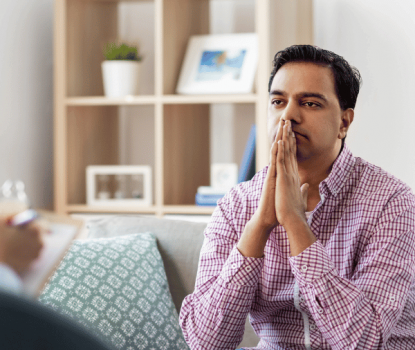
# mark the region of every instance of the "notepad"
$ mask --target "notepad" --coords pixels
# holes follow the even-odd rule
[[[44,287],[66,253],[74,239],[78,237],[83,226],[83,221],[73,219],[69,217],[57,215],[49,212],[39,211],[42,218],[46,220],[50,232],[44,235],[44,246],[38,258],[34,261],[26,272],[22,275],[23,289],[24,293],[30,296],[35,297],[39,296]]]

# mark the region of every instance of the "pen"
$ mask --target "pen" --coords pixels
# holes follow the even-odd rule
[[[39,215],[35,210],[31,209],[28,209],[11,217],[7,220],[7,225],[12,226],[22,226],[27,224],[33,221],[39,217]]]

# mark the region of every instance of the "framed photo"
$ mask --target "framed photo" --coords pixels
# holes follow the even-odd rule
[[[211,163],[210,176],[211,187],[216,188],[225,189],[229,190],[238,183],[238,165],[235,163]]]
[[[192,36],[189,41],[177,88],[177,93],[182,94],[222,94],[251,93],[253,88],[258,59],[258,42],[256,33],[249,33],[245,34],[208,35],[196,36]]]
[[[152,171],[150,166],[88,166],[86,172],[87,194],[87,204],[93,206],[148,206],[152,205]]]

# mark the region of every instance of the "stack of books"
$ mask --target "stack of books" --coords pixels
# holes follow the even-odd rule
[[[230,190],[228,189],[224,189],[216,188],[208,186],[200,186],[197,191],[195,199],[196,205],[203,206],[216,206],[219,199],[223,198],[225,194]]]

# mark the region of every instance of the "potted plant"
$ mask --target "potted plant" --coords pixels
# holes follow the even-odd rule
[[[110,97],[123,97],[129,95],[138,95],[140,69],[142,57],[138,54],[138,48],[134,46],[130,46],[124,43],[117,44],[112,42],[107,44],[104,48],[103,52],[106,60],[102,62],[102,70],[105,96]]]

